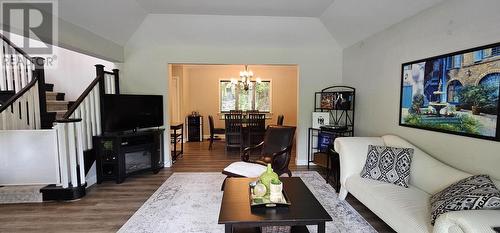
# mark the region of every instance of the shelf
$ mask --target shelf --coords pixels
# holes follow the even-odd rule
[[[329,118],[322,121],[320,121],[319,114],[316,120],[324,125],[338,125],[345,126],[344,129],[331,129],[309,128],[308,135],[308,165],[315,160],[315,154],[324,150],[328,146],[329,149],[335,138],[340,137],[349,137],[354,136],[356,92],[355,88],[347,86],[331,86],[323,89],[319,92],[315,92],[314,97],[314,111],[319,112],[328,113]],[[323,114],[323,118],[325,118],[327,114]],[[322,134],[328,134],[321,138]]]

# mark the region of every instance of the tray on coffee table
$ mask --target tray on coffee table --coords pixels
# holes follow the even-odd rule
[[[270,200],[270,198],[269,194],[266,194],[266,195],[262,197],[258,197],[253,194],[253,188],[250,184],[249,186],[250,190],[249,191],[250,204],[252,207],[263,206],[267,207],[286,206],[290,206],[291,204],[290,200],[287,195],[284,189],[282,191],[282,195],[280,199],[280,201],[276,201],[274,202]]]

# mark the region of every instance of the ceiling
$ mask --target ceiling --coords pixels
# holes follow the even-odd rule
[[[332,4],[333,0],[254,0],[250,1],[238,0],[167,0],[136,0],[140,5],[149,12],[161,14],[175,14],[230,15],[257,16],[283,16],[306,17],[318,17],[326,8]]]
[[[235,0],[84,0],[64,0],[59,2],[59,18],[79,26],[116,43],[122,45],[126,43],[141,24],[148,14],[177,14],[210,15],[264,16],[289,17],[311,17],[320,18],[327,29],[342,47],[347,47],[391,26],[444,0],[310,0],[255,0],[251,1]]]
[[[335,0],[324,12],[320,17],[322,22],[342,47],[348,47],[353,44],[383,30],[443,1],[444,0]]]

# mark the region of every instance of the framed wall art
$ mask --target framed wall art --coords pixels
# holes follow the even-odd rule
[[[500,60],[500,43],[489,45],[406,63],[402,64],[399,125],[403,126],[424,129],[459,135],[491,140],[500,141],[499,120]]]

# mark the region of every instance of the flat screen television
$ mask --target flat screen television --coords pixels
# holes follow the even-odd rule
[[[103,96],[102,116],[103,132],[115,132],[139,129],[141,128],[158,127],[163,125],[163,96],[159,95],[125,95],[107,94]]]

